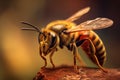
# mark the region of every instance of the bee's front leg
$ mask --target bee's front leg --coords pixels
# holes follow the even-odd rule
[[[41,58],[43,59],[45,63],[43,67],[41,68],[46,68],[47,64],[47,61],[45,57],[40,53]]]
[[[46,68],[47,64],[47,62],[46,58],[42,55],[43,51],[42,53],[41,48],[40,46],[39,52],[41,57],[44,61],[45,63],[43,67],[41,68]]]
[[[55,66],[53,62],[52,57],[54,53],[57,49],[53,49],[53,50],[50,54],[49,59],[50,57],[50,61],[53,67],[54,69],[55,67]]]

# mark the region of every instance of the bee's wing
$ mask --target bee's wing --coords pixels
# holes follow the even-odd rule
[[[97,18],[93,20],[89,20],[80,24],[75,27],[65,31],[65,32],[69,33],[73,32],[77,32],[83,30],[92,30],[101,29],[109,27],[113,24],[113,21],[111,19],[105,18]]]
[[[83,15],[89,12],[90,8],[91,7],[87,7],[83,9],[74,14],[70,17],[67,19],[66,20],[66,21],[70,21],[71,22],[76,20],[82,16]]]

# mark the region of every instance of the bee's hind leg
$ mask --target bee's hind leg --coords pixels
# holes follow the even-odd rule
[[[90,39],[85,39],[88,43],[89,41],[89,49],[90,53],[89,53],[92,58],[93,58],[94,62],[99,68],[105,72],[109,72],[101,65],[100,64],[100,63],[95,53],[96,53],[96,51],[95,47],[93,43]],[[83,47],[84,47],[84,46],[83,45]]]

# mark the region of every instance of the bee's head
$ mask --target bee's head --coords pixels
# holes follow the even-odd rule
[[[41,33],[39,33],[38,38],[38,40],[41,52],[45,54],[43,55],[47,55],[48,53],[49,48],[51,39],[50,35],[51,34],[46,31],[45,31]]]
[[[53,48],[55,48],[59,40],[58,39],[57,35],[53,32],[49,30],[46,30],[42,31],[42,33],[39,33],[38,39],[40,46],[41,53],[42,51],[44,55],[46,55],[50,52],[51,52]]]
[[[47,55],[50,51],[51,53],[52,49],[56,47],[59,42],[59,38],[56,33],[48,29],[43,29],[40,31],[37,27],[32,25],[28,23],[22,22],[22,24],[28,25],[32,27],[33,28],[22,28],[22,30],[26,30],[35,31],[39,33],[38,38],[39,45],[40,47],[40,51],[45,55]]]

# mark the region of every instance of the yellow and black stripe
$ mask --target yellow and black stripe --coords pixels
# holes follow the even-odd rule
[[[102,41],[96,33],[92,31],[89,32],[89,37],[93,43],[96,50],[95,54],[97,57],[100,64],[101,65],[103,65],[106,59],[106,52],[105,47]]]
[[[104,63],[106,59],[106,52],[105,47],[102,41],[97,34],[93,31],[79,31],[81,32],[76,32],[75,35],[75,39],[77,47],[81,46],[81,47],[87,54],[90,59],[96,64],[96,62],[93,58],[93,56],[92,58],[93,54],[95,54],[98,60],[100,65],[102,66]],[[94,50],[90,48],[95,48],[95,53],[91,50]],[[91,40],[92,44],[91,44],[89,40]]]

